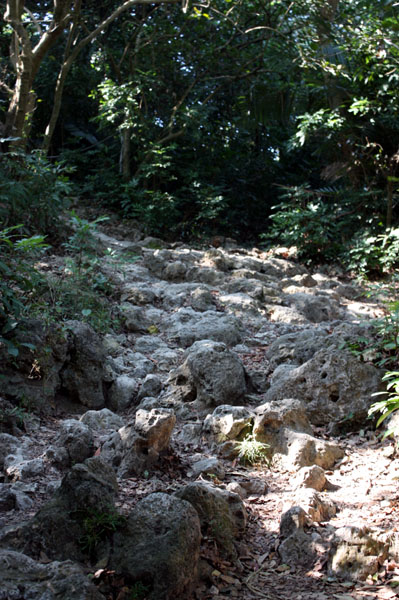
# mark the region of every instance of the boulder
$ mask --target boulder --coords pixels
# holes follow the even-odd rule
[[[309,569],[313,567],[317,561],[326,556],[328,551],[328,546],[321,538],[318,534],[309,534],[305,532],[305,526],[310,523],[304,509],[298,506],[294,506],[282,514],[280,525],[280,537],[281,541],[278,550],[280,557],[284,563],[294,567],[299,566]]]
[[[101,449],[101,457],[118,471],[119,476],[124,477],[141,474],[146,470],[150,469],[159,458],[160,454],[169,447],[170,439],[176,420],[174,413],[168,409],[153,408],[148,410],[144,409],[136,410],[135,421],[123,427],[113,434],[106,440]]]
[[[117,430],[121,428],[124,423],[122,418],[118,415],[106,408],[97,411],[91,410],[86,412],[80,417],[80,421],[86,425],[92,430],[96,431],[113,430]]]
[[[74,465],[64,477],[60,486],[55,493],[52,499],[43,506],[30,521],[24,524],[13,526],[4,532],[0,541],[1,546],[11,547],[28,554],[34,558],[38,558],[43,554],[52,559],[61,560],[70,559],[81,561],[87,558],[85,551],[80,542],[85,534],[85,519],[93,510],[98,514],[102,512],[108,512],[113,509],[114,501],[117,491],[117,481],[112,468],[105,463],[98,457],[88,458],[83,464]]]
[[[338,444],[326,441],[304,433],[293,431],[289,429],[284,429],[281,433],[280,442],[282,446],[275,448],[274,459],[289,468],[300,468],[306,466],[318,465],[324,469],[330,469],[334,467],[335,462],[344,456],[344,452]]]
[[[10,550],[0,550],[0,600],[103,600],[103,596],[89,580],[78,565],[71,561],[40,563],[21,553]]]
[[[364,364],[348,352],[331,346],[320,350],[308,361],[297,367],[290,365],[281,365],[273,373],[270,387],[265,396],[266,401],[279,401],[288,397],[301,398],[304,404],[308,418],[314,425],[325,425],[340,420],[350,415],[353,422],[363,421],[367,415],[370,404],[370,395],[380,389],[381,375],[380,370],[369,364]]]
[[[297,399],[287,397],[278,402],[267,402],[258,406],[255,410],[255,416],[253,432],[257,440],[269,444],[273,451],[277,451],[285,446],[284,441],[284,430],[288,429],[294,431],[312,435],[313,431],[312,427],[307,417],[303,403]]]
[[[207,311],[200,313],[196,312],[191,308],[181,308],[164,320],[164,326],[169,339],[183,347],[190,347],[195,341],[202,340],[211,340],[224,343],[228,346],[233,346],[239,343],[242,338],[241,326],[239,320],[232,316],[228,316],[214,311]]]
[[[202,531],[208,534],[215,539],[222,553],[228,556],[235,556],[234,540],[240,537],[243,533],[245,529],[247,520],[246,510],[240,497],[236,494],[228,490],[222,489],[206,482],[193,482],[185,486],[176,493],[178,497],[188,501],[196,510],[199,515]]]
[[[245,431],[249,432],[254,418],[254,415],[252,411],[243,406],[219,405],[211,414],[206,417],[203,426],[203,432],[216,437],[219,442],[236,439],[241,433]]]
[[[110,408],[115,411],[122,411],[129,407],[137,398],[138,387],[138,382],[133,378],[127,375],[121,375],[116,378],[109,391],[108,395]]]
[[[369,576],[375,574],[388,556],[388,552],[389,544],[376,532],[366,527],[361,529],[349,526],[341,528],[336,531],[329,557],[329,574],[331,575],[353,580],[364,580]]]
[[[160,393],[162,389],[162,382],[159,376],[154,374],[147,375],[142,383],[137,397],[138,401],[146,397],[157,397]]]
[[[154,493],[139,501],[128,517],[125,527],[114,535],[112,553],[108,566],[119,574],[127,576],[134,581],[140,581],[149,588],[147,599],[152,600],[188,600],[196,583],[197,577],[201,535],[198,514],[189,503],[179,498],[162,493]]]
[[[243,401],[246,391],[245,373],[242,363],[235,354],[228,350],[225,344],[209,340],[195,342],[187,352],[185,361],[171,376],[170,381],[177,386],[185,386],[191,395],[189,399],[195,398],[209,406],[216,406],[224,404],[237,404]]]
[[[63,390],[67,392],[72,399],[78,401],[89,408],[96,409],[104,407],[105,399],[103,386],[104,374],[104,350],[100,338],[96,333],[88,324],[72,320],[66,322],[65,326],[68,332],[69,344],[69,354],[68,359],[60,373]]]
[[[67,467],[77,463],[80,463],[94,454],[94,440],[92,430],[82,422],[74,419],[67,419],[62,422],[53,444],[47,449],[46,454],[47,458],[60,467]]]

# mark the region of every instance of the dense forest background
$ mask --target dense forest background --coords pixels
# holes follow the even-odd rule
[[[392,267],[399,248],[399,240],[393,207],[397,201],[399,130],[398,106],[399,8],[395,0],[288,0],[128,1],[57,0],[51,1],[10,0],[3,3],[0,27],[0,177],[0,216],[4,237],[9,237],[9,228],[18,225],[20,235],[54,235],[58,217],[68,197],[117,210],[125,218],[139,218],[148,234],[189,241],[219,234],[233,237],[240,241],[296,245],[303,260],[340,260],[365,272],[378,268]]]

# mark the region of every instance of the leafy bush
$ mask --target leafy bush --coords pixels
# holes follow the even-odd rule
[[[379,396],[383,395],[388,396],[383,400],[373,403],[369,410],[369,417],[377,413],[381,413],[376,424],[377,427],[395,411],[399,409],[399,371],[390,371],[383,376],[382,381],[387,382],[387,390],[395,390],[393,391],[378,392],[372,395],[375,396]],[[389,436],[393,435],[397,436],[399,433],[398,427],[391,427],[383,434],[382,439],[384,439]]]
[[[363,192],[360,194],[341,188],[336,189],[331,187],[315,190],[303,186],[288,188],[282,195],[283,201],[273,208],[274,212],[271,216],[272,225],[268,233],[261,236],[263,240],[297,247],[299,257],[303,260],[311,262],[331,261],[344,258],[348,248],[353,238],[353,231],[363,227],[371,220],[366,214],[370,207],[369,202],[374,202],[374,193]]]
[[[43,236],[34,236],[29,238],[19,237],[19,233],[22,228],[22,224],[0,230],[0,345],[6,345],[9,354],[17,357],[20,350],[5,336],[13,330],[29,304],[29,297],[35,293],[42,283],[43,279],[39,273],[22,256],[26,256],[47,246]]]
[[[391,272],[393,268],[399,264],[399,228],[391,228],[381,234],[373,235],[369,231],[365,231],[360,234],[356,240],[355,245],[350,249],[349,254],[350,258],[347,264],[350,269],[361,275],[366,276],[372,274],[382,274]]]
[[[66,175],[66,167],[61,164],[52,165],[39,151],[29,154],[10,152],[1,155],[0,164],[0,224],[8,228],[23,223],[20,227],[21,233],[28,236],[34,234],[46,234],[53,237],[60,227],[60,214],[66,203],[66,198],[71,192],[71,185]]]

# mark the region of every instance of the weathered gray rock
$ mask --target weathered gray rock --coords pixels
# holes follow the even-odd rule
[[[71,561],[57,562],[52,562],[44,564],[35,561],[31,558],[21,553],[10,550],[0,550],[0,600],[102,600],[103,596],[89,580],[79,567]]]
[[[203,432],[216,437],[219,442],[236,439],[245,430],[249,431],[254,418],[254,413],[250,410],[243,406],[220,405],[211,414],[206,417],[203,426]]]
[[[317,465],[325,469],[330,469],[334,466],[335,462],[344,456],[344,452],[338,444],[319,439],[305,433],[298,432],[288,429],[284,429],[279,440],[282,446],[275,448],[274,456],[277,462],[281,462],[288,467],[300,467]]]
[[[237,356],[228,350],[225,344],[209,340],[203,340],[193,344],[186,354],[186,360],[171,376],[170,381],[176,385],[185,387],[190,395],[189,400],[196,398],[207,405],[212,406],[226,404],[237,404],[244,399],[246,391],[245,375],[243,366]]]
[[[133,403],[137,400],[138,387],[139,387],[137,380],[127,375],[121,375],[116,378],[109,391],[108,395],[110,408],[115,411],[122,411],[129,407]]]
[[[305,293],[292,293],[284,296],[284,299],[297,309],[310,323],[319,323],[325,321],[330,321],[338,319],[342,316],[342,311],[340,308],[338,303],[332,299],[325,296],[317,296]]]
[[[104,350],[100,339],[93,329],[86,323],[71,320],[66,322],[65,326],[68,332],[69,342],[69,354],[68,359],[61,373],[61,380],[63,389],[68,392],[71,398],[80,402],[87,407],[95,409],[104,407],[105,401],[103,385],[104,369]]]
[[[278,402],[267,402],[258,406],[255,410],[255,417],[253,433],[258,440],[270,445],[272,451],[278,451],[285,447],[285,438],[284,431],[287,429],[298,432],[312,434],[313,432],[312,427],[308,419],[302,402],[294,398],[287,398],[287,397]]]
[[[21,441],[16,437],[12,435],[5,433],[0,433],[0,469],[3,469],[5,459],[8,455],[13,454],[19,453],[21,450]]]
[[[149,410],[143,409],[136,410],[135,421],[123,427],[109,437],[101,448],[101,457],[118,471],[119,476],[124,477],[140,474],[144,471],[151,468],[158,459],[160,454],[168,448],[176,418],[172,410],[153,408]]]
[[[215,457],[203,458],[201,454],[193,457],[191,468],[192,476],[195,478],[202,474],[206,475],[210,474],[216,477],[220,480],[223,480],[225,476],[225,469],[223,463]]]
[[[270,370],[274,371],[278,365],[282,363],[300,365],[311,359],[320,348],[332,344],[333,340],[329,342],[330,338],[325,330],[320,328],[312,329],[314,328],[284,335],[277,338],[270,346],[266,353],[266,357],[270,362]]]
[[[184,347],[191,346],[195,341],[202,340],[211,340],[224,343],[229,346],[233,346],[237,344],[241,341],[242,337],[240,322],[233,316],[228,316],[212,311],[206,311],[202,313],[195,312],[192,308],[182,308],[166,318],[163,324],[166,330],[166,334],[170,340]]]
[[[319,493],[312,489],[305,489],[303,488],[298,490],[292,498],[287,502],[292,506],[301,507],[305,512],[310,521],[315,522],[322,522],[327,521],[336,516],[337,508],[335,504],[326,494]]]
[[[281,518],[280,525],[280,534],[281,542],[278,548],[278,552],[283,562],[291,566],[301,566],[306,568],[310,568],[321,558],[326,556],[328,551],[328,544],[325,543],[318,534],[312,535],[305,533],[304,527],[310,522],[303,508],[298,506],[294,506],[284,513]]]
[[[162,493],[154,493],[140,501],[130,514],[123,530],[114,535],[112,555],[108,567],[130,577],[135,581],[141,581],[149,585],[150,591],[148,596],[149,600],[174,600],[178,598],[184,600],[189,598],[197,580],[198,566],[201,536],[198,514],[189,503],[179,498]]]
[[[279,401],[288,396],[292,397],[301,398],[305,406],[307,415],[311,422],[318,425],[324,425],[351,415],[353,421],[363,420],[367,415],[370,404],[370,395],[380,389],[381,372],[372,365],[362,363],[347,351],[329,347],[318,351],[311,359],[298,367],[290,365],[282,365],[274,371],[271,381],[271,386],[265,395],[266,401]]]
[[[47,458],[59,466],[64,467],[70,466],[76,463],[80,463],[94,454],[94,440],[92,430],[82,422],[74,419],[67,419],[62,422],[60,428],[59,432],[54,440],[54,444],[49,447],[46,452]]]
[[[146,397],[157,397],[162,389],[162,382],[159,376],[154,374],[147,375],[142,383],[137,397],[138,401]]]
[[[327,486],[327,479],[325,475],[324,469],[316,465],[308,467],[302,467],[298,472],[293,483],[294,488],[298,488],[302,487],[305,488],[312,488],[318,491],[323,491]]]
[[[24,511],[29,509],[33,506],[33,501],[27,494],[20,490],[15,489],[15,485],[7,483],[0,483],[0,512],[6,512],[12,510]]]
[[[116,430],[120,429],[123,425],[123,419],[118,415],[106,408],[97,411],[91,410],[86,412],[80,417],[80,421],[86,425],[92,430],[97,431],[112,430]]]
[[[90,510],[94,510],[100,513],[112,509],[117,491],[117,481],[112,468],[105,463],[97,456],[86,460],[84,464],[77,464],[68,471],[51,500],[42,507],[28,523],[12,527],[1,535],[0,543],[2,547],[10,547],[26,553],[35,558],[40,557],[42,552],[50,558],[60,560],[70,559],[80,561],[84,560],[85,554],[80,542],[85,532],[84,525],[84,520]]]
[[[199,287],[192,291],[190,297],[190,301],[192,308],[196,311],[200,312],[204,312],[213,308],[214,306],[214,301],[213,297],[211,293],[207,288],[203,288]]]
[[[362,529],[354,527],[344,527],[336,531],[329,559],[329,573],[334,576],[338,576],[346,579],[363,580],[377,572],[388,555],[389,544],[378,533],[366,527]]]
[[[11,481],[27,481],[40,475],[43,475],[45,470],[45,465],[43,459],[39,458],[33,459],[24,459],[19,455],[16,456],[10,455],[6,458],[4,465],[4,470],[8,480]]]
[[[147,308],[139,306],[134,306],[128,302],[124,302],[120,306],[121,313],[125,323],[125,326],[129,332],[138,333],[148,333],[151,327],[157,327],[162,319],[163,311],[155,308]]]
[[[245,508],[241,499],[237,494],[220,488],[205,482],[193,482],[185,486],[177,492],[177,496],[191,503],[198,513],[203,531],[207,531],[215,540],[223,553],[229,556],[235,556],[234,540],[241,536],[245,529],[247,518]]]

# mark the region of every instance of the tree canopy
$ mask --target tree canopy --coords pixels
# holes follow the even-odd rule
[[[397,81],[398,77],[399,31],[398,6],[393,0],[377,3],[364,0],[158,0],[138,0],[97,2],[78,0],[31,1],[7,0],[0,28],[0,130],[3,153],[17,150],[31,153],[39,149],[54,163],[65,162],[79,194],[96,203],[110,204],[128,217],[139,217],[149,232],[174,236],[199,237],[219,233],[250,240],[261,234],[301,246],[305,255],[333,257],[348,240],[353,245],[353,232],[378,234],[395,225],[399,131]]]

